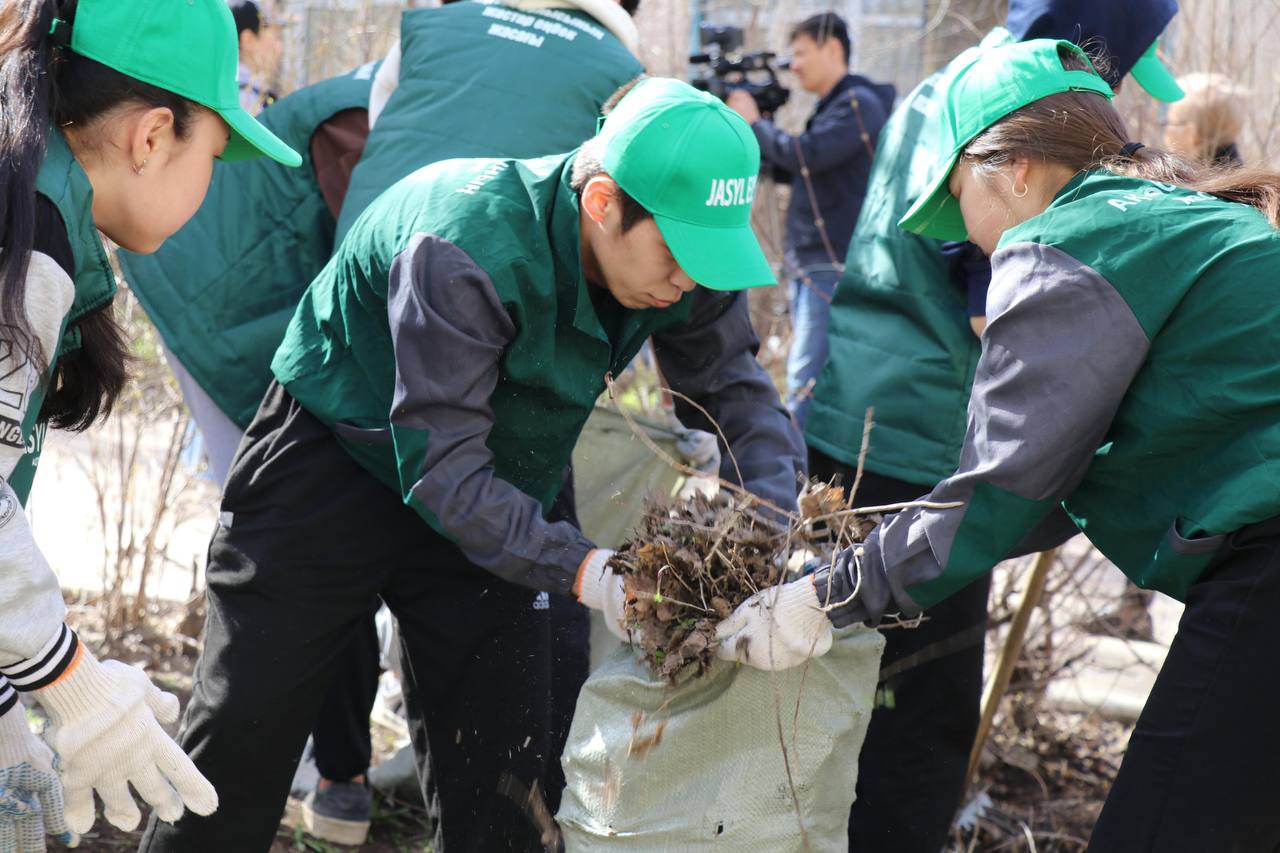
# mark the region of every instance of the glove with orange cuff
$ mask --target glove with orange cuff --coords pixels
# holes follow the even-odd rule
[[[625,591],[623,576],[612,571],[607,564],[614,550],[597,548],[589,552],[579,567],[573,588],[578,601],[588,607],[602,612],[609,630],[623,642],[630,642],[630,636],[624,624]]]
[[[142,817],[129,786],[153,807],[160,820],[176,821],[186,808],[199,815],[210,815],[217,807],[217,793],[160,725],[177,722],[179,707],[177,698],[158,689],[142,670],[117,661],[99,662],[65,625],[44,651],[33,659],[5,666],[4,673],[15,687],[37,698],[51,720],[44,738],[59,757],[66,824],[72,832],[83,833],[91,829],[95,816],[94,792],[102,799],[106,820],[123,830],[133,830]]]

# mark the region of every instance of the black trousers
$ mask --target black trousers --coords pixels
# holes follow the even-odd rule
[[[335,674],[327,694],[319,710],[316,724],[312,733],[313,747],[312,753],[320,776],[332,781],[345,781],[367,773],[372,755],[370,716],[375,699],[380,671],[380,647],[373,613],[353,629],[349,643],[334,668]]]
[[[1280,516],[1233,533],[1202,577],[1191,586],[1177,634],[1133,732],[1120,769],[1092,835],[1089,850],[1098,853],[1259,853],[1280,850],[1280,778],[1275,769],[1280,750],[1280,679],[1274,678],[1280,650],[1276,629],[1280,603],[1280,521]]]
[[[938,853],[947,841],[951,823],[963,795],[964,775],[979,720],[982,686],[983,646],[990,578],[985,576],[929,610],[919,629],[887,629],[877,699],[859,761],[857,797],[850,814],[849,837],[850,853]],[[865,506],[903,502],[921,498],[930,488],[865,472],[854,503]],[[835,476],[847,489],[854,480],[854,469],[810,447],[809,476],[826,481]]]
[[[380,668],[380,646],[375,619],[372,614],[354,632],[348,647],[335,667],[335,676],[319,711],[316,725],[312,733],[313,757],[320,776],[326,780],[345,781],[367,773],[372,757],[370,717],[376,697]],[[559,756],[567,739],[578,692],[587,675],[588,659],[567,655],[553,672],[553,711],[558,717],[553,733],[557,739],[555,754]],[[586,610],[569,597],[549,596],[550,616],[556,647],[588,647],[590,623]],[[578,524],[571,473],[548,514],[549,518]],[[564,783],[560,763],[555,761],[544,790],[551,812],[557,810]]]
[[[536,784],[545,788],[558,772],[558,727],[568,715],[555,707],[556,678],[586,671],[586,647],[558,645],[547,597],[500,580],[470,563],[456,546],[434,532],[388,488],[360,468],[319,423],[274,383],[248,432],[225,488],[221,521],[210,546],[208,576],[209,611],[205,644],[179,740],[220,794],[220,809],[207,819],[188,815],[175,825],[151,822],[140,850],[179,853],[262,853],[270,848],[285,802],[294,765],[351,641],[381,597],[396,616],[400,625],[407,704],[427,796],[440,815],[435,846],[440,851],[541,851],[540,828],[523,796]]]

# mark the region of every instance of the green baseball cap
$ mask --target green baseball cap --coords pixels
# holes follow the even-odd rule
[[[126,75],[174,93],[217,112],[231,128],[230,139],[221,159],[228,161],[242,160],[263,154],[287,166],[300,166],[301,156],[240,107],[237,81],[238,39],[232,14],[225,0],[79,0],[71,30],[70,48],[73,52],[102,63]],[[54,29],[66,24],[55,20]]]
[[[971,62],[951,78],[942,98],[940,148],[947,155],[929,188],[919,197],[898,224],[906,230],[943,240],[964,241],[968,236],[958,201],[949,190],[950,174],[966,147],[986,129],[1018,109],[1048,96],[1069,91],[1093,92],[1109,99],[1115,96],[1109,85],[1093,71],[1064,68],[1059,51],[1075,55],[1093,67],[1084,51],[1068,40],[1038,39],[977,50]]]
[[[718,99],[679,80],[657,77],[644,79],[622,98],[604,122],[599,135],[604,146],[603,165],[609,176],[652,215],[673,256],[687,275],[700,285],[719,290],[736,290],[776,283],[773,272],[750,226],[750,215],[760,164],[759,145],[749,125]]]
[[[1166,102],[1173,102],[1181,99],[1186,95],[1173,75],[1160,59],[1157,52],[1157,42],[1153,42],[1132,67],[1130,73],[1138,84],[1154,98]]]

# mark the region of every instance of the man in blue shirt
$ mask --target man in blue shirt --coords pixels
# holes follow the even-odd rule
[[[790,285],[793,338],[787,368],[788,405],[803,428],[809,392],[827,357],[827,313],[863,200],[877,138],[893,105],[894,89],[848,72],[852,50],[847,25],[837,14],[823,13],[804,20],[791,31],[791,70],[802,87],[820,98],[803,134],[791,135],[776,127],[770,118],[762,117],[753,98],[744,90],[734,90],[726,102],[751,124],[761,147],[762,161],[791,183],[792,191],[786,221],[784,264]]]

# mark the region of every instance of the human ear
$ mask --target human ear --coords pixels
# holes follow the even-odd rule
[[[130,120],[131,126],[128,133],[127,152],[135,173],[142,174],[148,164],[156,160],[159,155],[168,155],[176,140],[173,111],[165,107],[156,107],[135,113]]]
[[[847,65],[844,55],[844,50],[843,46],[839,40],[833,36],[829,36],[823,44],[823,49],[827,52],[829,60],[833,63],[837,63]]]
[[[239,33],[239,37],[238,52],[241,62],[247,64],[252,64],[252,60],[256,55],[259,38],[258,34],[249,29],[245,29]]]
[[[598,175],[588,180],[581,194],[581,201],[582,209],[593,222],[604,228],[609,214],[613,208],[616,197],[616,184],[612,179],[604,175]]]
[[[1032,167],[1031,160],[1025,157],[1016,157],[1011,162],[1011,174],[1012,182],[1010,191],[1014,198],[1024,198],[1029,191],[1028,181]]]

